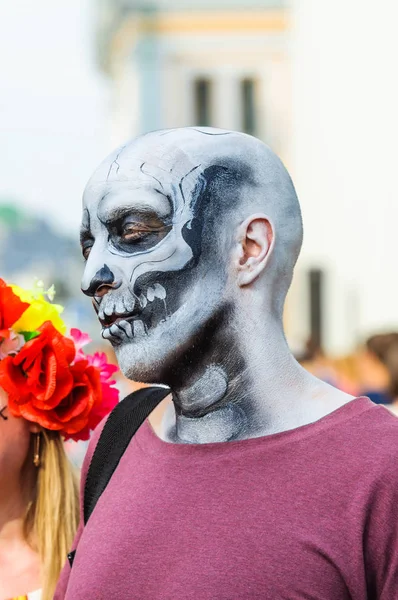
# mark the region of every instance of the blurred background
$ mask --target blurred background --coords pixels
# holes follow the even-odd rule
[[[67,305],[67,319],[98,338],[98,327],[90,305],[78,291],[82,264],[78,242],[81,194],[89,175],[104,156],[127,139],[148,130],[189,125],[208,125],[241,130],[261,138],[281,156],[293,177],[302,206],[305,232],[304,246],[286,308],[286,330],[293,352],[309,370],[353,393],[368,393],[384,402],[394,400],[398,366],[398,286],[396,271],[398,209],[396,177],[396,141],[398,137],[398,88],[396,80],[398,4],[393,0],[244,0],[59,0],[4,0],[0,5],[0,51],[1,59],[0,98],[0,276],[29,287],[35,276],[57,286],[59,302]]]

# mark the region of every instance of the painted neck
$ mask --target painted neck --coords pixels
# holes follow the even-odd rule
[[[197,356],[203,356],[203,360],[195,363],[195,371],[191,373],[189,380],[182,385],[172,386],[175,413],[166,418],[163,437],[170,441],[190,443],[206,443],[242,439],[263,435],[276,429],[283,429],[281,422],[281,397],[284,401],[283,412],[290,408],[284,403],[292,383],[298,386],[302,370],[293,358],[287,345],[281,325],[271,320],[260,325],[261,335],[257,324],[253,320],[246,322],[245,328],[229,327],[229,331],[242,332],[225,338],[225,331],[212,340],[213,351],[204,355],[197,348]]]
[[[236,398],[233,392],[232,378],[221,361],[217,364],[213,363],[204,366],[189,386],[173,391],[173,399],[175,408],[174,431],[173,437],[178,441],[190,443],[205,443],[211,441],[225,441],[237,438],[245,425],[245,414],[236,402]]]

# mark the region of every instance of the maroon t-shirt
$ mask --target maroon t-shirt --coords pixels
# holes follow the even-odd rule
[[[164,443],[145,422],[132,441],[84,530],[79,529],[75,543],[77,550],[72,570],[65,566],[54,600],[235,600],[239,599],[286,600],[393,600],[398,598],[398,419],[381,406],[375,406],[367,399],[361,397],[312,424],[277,434],[243,441],[197,445]],[[94,438],[87,458],[85,471],[96,442]]]

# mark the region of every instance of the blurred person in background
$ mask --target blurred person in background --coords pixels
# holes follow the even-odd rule
[[[373,335],[367,339],[364,349],[358,353],[358,379],[361,390],[361,394],[370,398],[374,403],[379,404],[390,405],[393,401],[394,397],[398,397],[398,365],[395,360],[395,353],[394,349],[398,343],[398,334],[394,333],[387,333]]]
[[[118,401],[118,393],[110,379],[116,367],[109,365],[102,354],[85,355],[81,347],[89,339],[77,329],[71,330],[71,337],[65,337],[66,327],[60,316],[62,308],[47,301],[44,290],[39,286],[31,291],[8,285],[0,278],[0,585],[0,600],[51,600],[59,574],[76,531],[79,515],[79,500],[78,477],[65,452],[63,437],[75,440],[88,440],[90,432]],[[52,297],[52,289],[47,294]]]
[[[367,343],[367,347],[378,359],[386,371],[387,375],[387,380],[381,388],[379,392],[368,394],[373,400],[386,405],[396,414],[398,414],[398,333],[393,332],[386,334],[382,334],[376,335],[369,339]]]
[[[346,367],[347,359],[345,361],[333,359],[326,354],[320,344],[311,337],[306,344],[305,350],[302,355],[298,357],[299,363],[309,372],[323,381],[330,384],[343,391],[354,396],[358,396],[358,387],[355,380],[348,371]]]
[[[373,335],[351,355],[339,357],[331,357],[324,352],[321,346],[311,339],[307,343],[304,351],[298,358],[301,365],[309,372],[323,381],[332,385],[343,391],[356,396],[367,396],[376,404],[391,405],[398,396],[398,333],[386,333]]]

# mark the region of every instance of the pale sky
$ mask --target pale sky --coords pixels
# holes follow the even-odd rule
[[[86,181],[97,164],[111,149],[107,144],[108,83],[105,76],[98,72],[94,60],[94,18],[95,0],[3,0],[0,4],[0,54],[1,58],[0,101],[0,199],[13,199],[33,212],[46,213],[56,226],[75,234],[80,218],[81,194]]]

